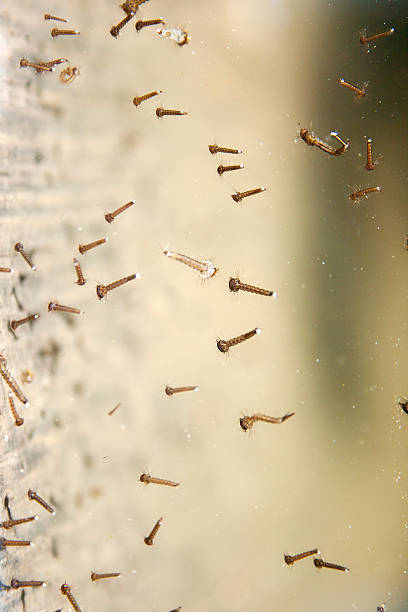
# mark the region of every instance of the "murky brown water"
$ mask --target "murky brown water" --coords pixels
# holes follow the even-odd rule
[[[401,6],[393,4],[260,1],[256,4],[225,0],[216,3],[152,0],[139,9],[140,18],[162,18],[189,31],[192,42],[181,48],[147,28],[137,34],[131,21],[115,41],[108,31],[124,14],[115,2],[59,2],[7,6],[5,13],[17,10],[28,39],[3,72],[16,70],[21,56],[28,56],[32,40],[43,58],[67,57],[82,73],[71,85],[63,86],[56,76],[19,72],[49,109],[46,147],[55,154],[44,194],[16,194],[26,235],[40,234],[36,257],[39,274],[30,306],[44,311],[27,345],[33,369],[41,367],[35,345],[53,340],[62,348],[56,369],[32,384],[25,431],[33,431],[43,411],[57,426],[44,431],[37,449],[41,460],[21,463],[22,481],[14,492],[14,515],[27,513],[26,484],[54,498],[58,511],[54,519],[43,516],[29,533],[38,546],[19,557],[12,551],[3,566],[3,582],[10,583],[10,562],[20,573],[48,580],[48,588],[26,593],[28,612],[67,606],[58,589],[64,580],[71,584],[83,610],[144,610],[164,612],[176,607],[193,611],[370,612],[384,601],[390,611],[407,609],[407,491],[406,416],[396,405],[399,396],[407,393],[406,312],[406,148],[404,108],[407,89],[403,42],[407,30]],[[325,141],[332,130],[351,140],[351,149],[337,159],[296,141],[299,127],[311,127]],[[348,574],[316,569],[310,559],[288,568],[282,556],[317,546],[325,559],[351,568]],[[196,272],[162,255],[165,248],[214,261],[220,271],[203,283]],[[72,259],[79,244],[107,235],[108,243],[80,258],[89,284],[75,287]],[[43,12],[66,16],[81,33],[78,38],[51,38]],[[357,41],[361,25],[374,32],[393,25],[397,32],[366,55]],[[281,425],[258,423],[246,435],[239,427],[240,416],[260,412],[280,417],[291,410],[296,416]],[[278,300],[227,290],[230,275],[278,292]],[[100,303],[95,296],[95,286],[137,272],[142,276]],[[216,338],[230,338],[258,326],[263,333],[223,355],[216,349]],[[370,80],[368,98],[358,103],[336,83],[340,76],[357,83]],[[45,310],[50,299],[77,306],[86,312],[73,322]],[[381,185],[384,191],[355,206],[346,197],[355,186]],[[143,471],[181,482],[178,489],[142,485],[137,479]],[[372,174],[365,171],[365,137],[371,137],[381,164]],[[235,205],[230,193],[264,185],[267,191]],[[132,198],[137,203],[109,226],[102,216]],[[208,143],[243,148],[241,156],[209,155]],[[90,571],[122,571],[121,580],[90,583]],[[199,385],[198,392],[168,398],[164,385]],[[154,109],[159,105],[187,111],[188,116],[156,118]],[[164,520],[153,548],[142,541],[160,515]],[[133,97],[157,88],[164,92],[136,109]],[[217,176],[218,164],[243,163],[244,169]],[[8,435],[17,455],[24,434],[9,430]],[[41,220],[47,218],[48,231],[41,235]],[[118,402],[122,404],[113,416],[107,414]]]

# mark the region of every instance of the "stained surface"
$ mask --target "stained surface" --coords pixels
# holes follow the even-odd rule
[[[259,2],[257,7],[225,0],[212,4],[152,0],[139,10],[140,18],[164,17],[168,25],[181,25],[191,33],[191,43],[181,48],[147,28],[137,34],[131,21],[115,41],[108,31],[124,14],[116,4],[53,3],[7,2],[1,14],[1,265],[14,265],[13,278],[1,278],[2,348],[16,377],[26,366],[34,370],[34,382],[24,387],[32,406],[24,412],[24,427],[14,428],[3,396],[1,419],[3,446],[0,494],[9,496],[13,516],[25,516],[35,511],[25,492],[32,487],[56,505],[55,518],[36,508],[41,520],[14,530],[13,537],[34,539],[35,548],[2,552],[1,581],[8,585],[12,577],[48,580],[47,588],[25,593],[26,610],[67,608],[58,588],[67,580],[84,611],[88,609],[214,610],[366,611],[384,602],[393,610],[406,609],[406,416],[397,406],[398,396],[406,394],[406,178],[407,149],[402,128],[407,89],[405,17],[396,5],[299,3]],[[57,72],[43,75],[18,67],[20,57],[45,60],[66,56],[82,73],[71,85],[61,85]],[[333,159],[299,141],[297,130],[309,126],[325,141],[332,130],[351,140],[350,152]],[[287,568],[282,556],[318,546],[324,558],[350,567],[348,575],[314,568],[311,559]],[[161,252],[168,247],[188,255],[212,259],[221,270],[208,282]],[[291,410],[297,414],[282,426],[256,423],[252,432],[241,432],[239,417],[257,412],[280,416]],[[82,34],[76,38],[51,38],[44,11],[67,17]],[[279,292],[278,300],[227,291],[230,275]],[[357,40],[362,25],[374,33],[393,25],[397,32],[366,55]],[[231,338],[258,325],[263,332],[224,356],[216,349],[216,338]],[[94,286],[140,271],[141,277],[99,303]],[[38,311],[42,317],[14,339],[7,330],[7,320]],[[340,77],[360,84],[369,79],[368,98],[357,103],[336,81]],[[355,207],[346,197],[355,187],[380,184],[384,190]],[[137,479],[143,471],[181,482],[177,489],[142,485]],[[32,274],[12,247],[17,239],[33,250],[38,272]],[[371,137],[381,164],[372,174],[364,169],[365,137]],[[84,315],[67,317],[45,310],[50,300],[82,308]],[[230,196],[234,191],[265,185],[268,191],[235,205]],[[243,156],[210,155],[207,146],[213,142],[243,148]],[[102,216],[132,198],[137,203],[109,226]],[[199,385],[198,392],[168,398],[164,385]],[[81,257],[76,245],[107,235],[108,243]],[[121,579],[91,584],[90,571],[122,571]],[[1,593],[5,610],[23,610],[19,593]],[[188,111],[186,117],[155,118],[157,105]],[[153,547],[146,547],[143,539],[160,516],[165,517]],[[164,93],[135,109],[131,99],[155,88]],[[72,257],[80,258],[88,284],[76,287]],[[246,168],[218,177],[216,166],[238,161]],[[107,414],[119,401],[122,405],[111,417]]]

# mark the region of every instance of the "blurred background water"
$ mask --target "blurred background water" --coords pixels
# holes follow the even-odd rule
[[[38,163],[37,179],[4,194],[4,255],[11,251],[17,235],[36,245],[37,279],[29,278],[22,289],[29,311],[44,313],[33,329],[24,333],[24,356],[37,375],[30,389],[31,406],[22,432],[2,418],[4,448],[13,453],[10,483],[16,517],[27,514],[26,490],[29,486],[51,497],[58,509],[55,518],[42,517],[29,532],[37,547],[29,551],[8,552],[2,563],[3,583],[15,576],[47,579],[47,588],[26,593],[27,611],[67,608],[58,587],[67,580],[83,610],[210,610],[281,610],[287,612],[369,612],[384,601],[389,611],[407,610],[407,417],[398,406],[398,398],[407,393],[406,253],[407,211],[407,10],[403,2],[238,1],[147,1],[115,40],[108,30],[125,15],[115,2],[6,2],[2,12],[2,50],[19,35],[18,43],[2,61],[2,81],[12,92],[3,99],[2,134],[13,129],[6,112],[13,106],[20,121],[15,135],[48,152]],[[82,72],[71,85],[61,85],[56,73],[40,75],[18,68],[20,57],[45,60],[64,56]],[[325,141],[334,129],[352,143],[343,157],[333,158],[299,140],[299,127],[311,128]],[[182,48],[149,28],[135,32],[135,20],[160,17],[189,31],[191,42]],[[221,271],[205,282],[192,270],[163,256],[164,248],[214,261]],[[288,568],[282,556],[318,547],[324,559],[350,567],[348,574],[316,569],[310,559]],[[106,235],[109,243],[80,257],[88,285],[75,287],[72,260],[78,245]],[[292,410],[296,416],[280,426],[258,423],[246,434],[239,428],[239,417],[258,412],[280,416]],[[278,300],[228,291],[228,278],[237,275],[243,280],[278,292]],[[229,338],[258,326],[263,333],[224,356],[216,349],[216,337]],[[67,18],[81,36],[51,38],[44,11]],[[94,286],[140,271],[141,277],[99,303]],[[85,313],[74,319],[44,312],[50,299],[80,307]],[[358,32],[366,26],[370,35],[394,27],[395,33],[364,52]],[[178,489],[142,485],[138,480],[142,471],[181,482]],[[355,206],[347,197],[351,190],[377,184],[384,190]],[[341,76],[357,85],[369,80],[367,98],[360,101],[336,82]],[[372,138],[379,166],[370,174],[365,169],[365,138]],[[264,185],[268,191],[235,205],[230,193]],[[103,215],[131,199],[137,203],[108,227]],[[199,385],[198,393],[166,397],[164,385]],[[121,581],[89,582],[90,571],[122,571]],[[241,156],[209,155],[209,143],[243,148]],[[142,541],[160,515],[164,519],[153,548]],[[158,105],[188,111],[187,116],[155,118]],[[164,93],[136,108],[132,97],[158,88]],[[244,163],[245,169],[217,176],[219,163]],[[24,114],[34,101],[42,112],[23,129]],[[2,280],[4,329],[8,318],[9,282]],[[14,81],[26,87],[26,97],[12,98]],[[3,329],[2,344],[12,354],[14,341]],[[4,609],[22,609],[6,592]],[[122,404],[113,416],[107,414],[118,402]]]

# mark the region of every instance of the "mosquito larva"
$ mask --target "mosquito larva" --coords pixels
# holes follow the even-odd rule
[[[68,20],[66,19],[51,15],[46,13],[45,15],[44,13],[44,20],[54,20],[67,23]]]
[[[173,487],[177,487],[180,483],[165,479],[150,476],[149,474],[143,473],[140,477],[140,481],[146,484],[152,483],[155,484],[163,485]]]
[[[315,146],[321,150],[331,155],[335,156],[339,156],[345,153],[349,146],[349,141],[344,141],[338,136],[337,132],[331,132],[331,136],[335,137],[342,145],[336,149],[334,149],[316,137],[313,132],[305,128],[302,128],[299,133],[300,137],[305,141],[307,145],[311,146]]]
[[[354,192],[349,195],[349,197],[352,201],[356,201],[363,197],[367,197],[369,193],[380,192],[382,191],[382,189],[379,185],[375,187],[370,187],[360,190]]]
[[[17,412],[14,402],[13,395],[11,392],[8,392],[8,399],[10,410],[13,416],[14,420],[16,426],[22,426],[24,423],[24,418],[20,416]]]
[[[65,62],[68,62],[68,59],[64,58],[57,58],[57,59],[46,62],[42,62],[38,65],[42,68],[37,68],[37,72],[41,72],[44,66],[45,67],[51,68],[53,70],[55,66]]]
[[[38,519],[38,515],[34,515],[26,518],[16,519],[12,519],[4,521],[0,523],[0,527],[4,529],[10,529],[15,526],[22,524],[28,523]]]
[[[177,110],[171,109],[165,109],[161,107],[157,107],[156,110],[156,116],[159,118],[165,116],[178,116],[187,115],[188,113],[184,111]]]
[[[196,391],[198,390],[198,386],[190,386],[176,387],[172,387],[168,385],[166,385],[165,390],[166,395],[171,396],[174,394],[190,391]]]
[[[315,549],[304,552],[294,555],[289,555],[285,554],[284,557],[285,563],[289,565],[293,565],[296,561],[306,558],[315,554],[320,554],[320,552],[316,547]]]
[[[55,516],[55,510],[42,498],[34,491],[30,489],[29,489],[27,494],[29,500],[33,500],[35,501],[51,514]]]
[[[320,558],[314,558],[314,563],[315,567],[320,568],[326,568],[338,570],[338,571],[349,572],[350,570],[344,566],[343,566],[336,564],[327,562]]]
[[[140,96],[134,97],[133,102],[134,106],[138,106],[144,101],[162,93],[162,90],[155,90],[153,91]]]
[[[109,212],[104,215],[105,219],[109,224],[112,223],[117,216],[127,210],[127,209],[135,204],[135,200],[132,200],[124,204],[114,211],[113,212]]]
[[[255,329],[234,338],[228,340],[224,340],[218,339],[216,343],[218,348],[220,352],[227,353],[230,348],[251,338],[256,335],[261,333],[261,328],[255,328]]]
[[[10,547],[21,547],[32,546],[33,542],[25,540],[9,540],[1,536],[0,541],[0,546],[1,548],[9,546]]]
[[[116,573],[118,572],[112,573],[99,573],[91,572],[91,581],[95,581],[103,579],[119,577],[121,576],[121,573]]]
[[[214,154],[219,153],[237,154],[241,154],[244,152],[240,149],[236,149],[225,147],[221,147],[216,144],[211,144],[213,145],[208,145],[209,152],[214,155]]]
[[[65,29],[53,28],[50,33],[53,38],[54,38],[61,35],[79,35],[80,33],[79,31],[70,29]]]
[[[360,43],[363,45],[367,45],[371,42],[382,38],[391,36],[394,32],[395,30],[396,29],[392,28],[390,30],[377,34],[369,36],[363,35],[360,36]]]
[[[164,22],[162,18],[157,18],[159,19],[141,20],[141,19],[137,21],[135,25],[135,29],[138,31],[145,27],[161,24],[165,23]]]
[[[20,67],[31,67],[35,68],[37,72],[46,72],[44,71],[52,72],[53,68],[40,63],[30,62],[26,59],[21,57],[20,62]]]
[[[207,279],[212,277],[216,274],[218,270],[211,261],[207,260],[202,261],[196,260],[188,256],[178,253],[173,252],[169,250],[164,250],[163,253],[168,257],[172,259],[180,262],[198,271],[203,279]]]
[[[81,244],[78,247],[79,252],[83,255],[84,254],[88,251],[98,246],[106,243],[108,239],[109,238],[105,237],[100,239],[99,239],[85,245]]]
[[[154,539],[160,527],[160,526],[163,519],[161,516],[155,524],[149,535],[146,537],[144,539],[145,544],[149,546],[153,545],[154,541]]]
[[[245,192],[237,192],[233,194],[231,194],[232,199],[237,203],[238,203],[243,199],[250,196],[261,193],[265,191],[266,191],[266,187],[260,187],[254,189],[243,191]]]
[[[11,390],[21,403],[28,407],[29,403],[27,399],[21,390],[14,378],[12,377],[7,368],[7,361],[3,354],[0,353],[0,374],[6,383],[7,383]]]
[[[119,34],[120,30],[132,19],[135,14],[135,11],[129,11],[123,19],[116,25],[111,27],[110,32],[112,36],[116,38]]]
[[[374,169],[377,164],[377,162],[373,162],[372,147],[372,139],[367,139],[367,161],[365,167],[368,171],[370,171]]]
[[[81,610],[76,600],[71,591],[71,589],[67,583],[65,583],[61,585],[60,589],[62,594],[65,595],[76,612],[81,612]]]
[[[338,81],[339,84],[347,88],[353,92],[358,98],[362,98],[366,95],[366,91],[367,83],[366,83],[360,88],[351,84],[344,80],[344,78],[340,78]]]
[[[81,286],[85,285],[87,281],[84,277],[80,263],[76,258],[73,258],[73,260],[75,268],[77,275],[77,279],[76,284],[80,285]]]
[[[117,288],[130,281],[134,279],[140,278],[140,273],[135,273],[106,285],[99,284],[96,288],[96,292],[99,299],[103,299],[107,294],[110,291]]]
[[[38,314],[31,314],[26,317],[19,320],[12,320],[8,323],[12,331],[14,331],[20,326],[26,323],[32,322],[33,321],[39,318],[41,316]]]
[[[240,419],[240,425],[244,432],[251,429],[256,421],[259,421],[276,424],[280,424],[284,422],[296,413],[292,412],[288,413],[281,417],[274,417],[262,414],[257,414],[250,416],[245,416]]]
[[[75,314],[81,314],[81,310],[77,308],[58,304],[51,301],[48,305],[48,310],[49,312],[58,311]]]
[[[277,292],[272,291],[260,288],[249,284],[243,283],[237,278],[232,278],[232,276],[229,280],[229,288],[231,292],[237,292],[240,290],[260,295],[267,296],[277,297]]]
[[[16,589],[20,588],[33,587],[43,587],[47,586],[45,581],[37,580],[29,580],[21,581],[17,579],[13,578],[10,583],[11,588]]]
[[[69,61],[68,60],[67,58],[56,58],[58,59],[47,61],[49,62],[41,62],[41,65],[46,66],[52,67]]]
[[[9,267],[0,267],[0,273],[11,273],[13,272],[13,268]]]
[[[237,164],[239,165],[228,165],[230,166],[219,165],[217,169],[218,174],[221,176],[223,173],[239,169],[243,169],[245,165],[241,164]]]
[[[32,270],[36,271],[36,267],[33,263],[32,260],[25,251],[24,248],[23,244],[21,242],[17,242],[14,246],[14,250],[22,255],[23,258]]]

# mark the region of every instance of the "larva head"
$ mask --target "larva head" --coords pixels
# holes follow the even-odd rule
[[[240,425],[243,431],[247,431],[247,430],[252,428],[253,424],[253,420],[252,418],[248,416],[243,416],[245,417],[240,418]]]
[[[217,340],[217,347],[220,352],[227,353],[229,349],[229,345],[227,341],[218,339],[220,340]]]
[[[96,290],[97,295],[99,299],[103,299],[107,294],[107,291],[105,286],[100,284],[101,285],[97,285]]]
[[[305,128],[301,128],[299,134],[302,139],[307,142],[308,134],[309,136],[309,131]]]
[[[229,288],[231,292],[238,292],[240,288],[240,280],[237,278],[232,278],[232,276],[229,280]]]

